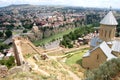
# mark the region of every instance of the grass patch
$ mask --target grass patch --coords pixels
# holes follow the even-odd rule
[[[33,42],[36,46],[43,45],[52,41],[52,40],[59,39],[63,37],[63,35],[70,33],[70,32],[75,30],[76,29],[78,28],[73,28],[75,29],[70,29],[66,31],[53,35],[47,38],[45,38],[41,40],[33,41]]]
[[[81,50],[69,53],[66,54],[71,54],[73,55],[69,56],[71,55],[68,55],[66,62],[66,64],[70,65],[75,64],[80,64],[82,57],[87,51],[89,49],[83,49]],[[80,61],[80,62],[79,63],[79,61]]]
[[[14,65],[15,67],[15,61],[14,63],[15,58],[12,56],[10,56],[9,59],[4,59],[0,60],[0,65],[6,65],[9,69],[13,67]]]
[[[28,58],[32,56],[32,54],[29,54],[29,53],[23,56],[26,58]]]

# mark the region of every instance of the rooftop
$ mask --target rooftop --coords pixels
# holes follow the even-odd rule
[[[83,57],[87,57],[90,56],[91,52],[99,48],[101,49],[106,56],[107,58],[107,60],[109,60],[113,58],[117,58],[111,53],[112,51],[109,47],[105,41],[103,42],[99,45],[97,46],[93,49],[89,51],[85,54],[84,53]]]
[[[100,24],[107,25],[118,25],[118,23],[115,18],[112,12],[113,11],[109,11],[109,13],[101,20]]]

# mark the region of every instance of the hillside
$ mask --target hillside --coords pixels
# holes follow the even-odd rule
[[[15,56],[17,63],[21,66],[16,66],[8,70],[8,75],[5,75],[7,76],[0,79],[1,80],[80,80],[84,78],[84,73],[83,75],[84,70],[79,66],[81,65],[75,64],[69,67],[63,60],[66,58],[70,58],[68,57],[69,55],[64,53],[67,53],[62,51],[63,49],[58,48],[50,51],[49,49],[48,51],[41,49],[39,49],[36,47],[27,39],[19,37],[16,37],[13,41],[14,45],[14,49],[18,55]],[[55,53],[59,54],[59,52],[63,52],[62,55],[56,56],[53,54],[51,57],[50,55],[51,53]],[[71,52],[70,55],[74,53],[76,54],[79,52]],[[77,51],[79,49],[78,47]],[[75,50],[74,48],[73,51]],[[66,51],[68,51],[67,49]]]
[[[39,61],[37,61],[34,59],[33,58],[34,55],[30,55],[30,56],[25,58],[26,61],[29,62],[30,66],[31,64],[32,70],[33,71],[28,72],[30,71],[22,71],[12,74],[11,74],[4,78],[1,78],[0,80],[81,80],[81,78],[77,75],[71,71],[70,67],[69,67],[65,64],[52,57],[49,56],[49,59],[44,60],[40,59],[41,56],[37,54],[36,55],[38,59],[39,57]]]

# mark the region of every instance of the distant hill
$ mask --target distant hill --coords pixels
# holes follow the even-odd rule
[[[32,6],[29,4],[21,4],[15,5],[17,4],[13,4],[6,7],[15,7],[26,6]]]
[[[30,7],[34,5],[26,4],[13,4],[5,7],[0,7],[3,8],[19,8],[26,7]]]

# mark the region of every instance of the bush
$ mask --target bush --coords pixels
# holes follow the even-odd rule
[[[23,33],[27,33],[27,32],[26,28],[24,31],[23,29]]]
[[[69,43],[68,48],[73,48],[73,46],[74,45],[70,44]]]
[[[15,65],[14,58],[13,56],[10,56],[8,60],[2,59],[4,60],[0,60],[0,64],[3,65],[5,65],[9,68],[13,67]]]
[[[3,37],[3,33],[1,31],[0,33],[0,37]]]
[[[85,35],[91,32],[94,32],[94,30],[93,26],[82,26],[84,27],[80,27],[73,32],[70,32],[70,33],[63,36],[63,40],[61,42],[62,45],[69,48],[72,48],[73,46],[71,43],[71,41],[77,40],[79,37],[83,37],[83,35]]]
[[[64,41],[63,39],[60,43],[60,44],[65,46],[66,49],[67,46],[65,39]]]
[[[7,38],[10,38],[8,37],[12,36],[12,31],[8,30],[5,32]]]
[[[4,44],[0,43],[0,51],[1,53],[4,49],[8,49],[10,47],[6,44]]]
[[[32,24],[26,24],[22,26],[26,29],[31,29],[32,28]]]
[[[119,75],[120,69],[120,58],[116,58],[118,59],[113,59],[109,61],[108,61],[103,64],[98,68],[92,71],[88,72],[87,76],[88,74],[87,79],[88,80],[112,80],[112,78],[114,78],[118,73]]]

